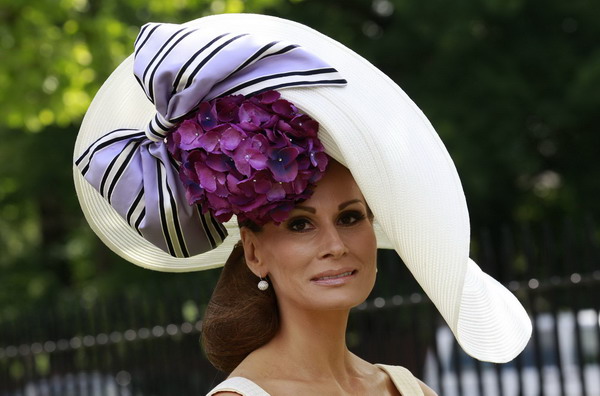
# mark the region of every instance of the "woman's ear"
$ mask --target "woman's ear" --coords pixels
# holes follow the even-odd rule
[[[258,277],[265,277],[267,273],[264,262],[261,260],[260,249],[256,236],[254,232],[243,226],[240,231],[241,240],[243,245],[246,264],[251,271]]]

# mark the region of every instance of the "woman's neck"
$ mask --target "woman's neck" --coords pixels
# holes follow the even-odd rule
[[[248,378],[256,382],[271,394],[320,394],[337,395],[360,394],[394,394],[394,386],[382,371],[350,352],[346,346],[345,339],[349,310],[331,311],[317,311],[297,310],[287,307],[281,310],[280,329],[273,339],[253,352],[232,372],[230,376],[239,376]]]
[[[332,311],[317,311],[290,309],[284,309],[281,316],[280,330],[276,335],[266,346],[267,350],[280,356],[284,357],[281,368],[294,374],[298,379],[309,378],[314,381],[320,378],[327,380],[334,378],[340,381],[347,381],[349,375],[353,375],[357,358],[347,349],[345,336],[349,313],[349,310]]]

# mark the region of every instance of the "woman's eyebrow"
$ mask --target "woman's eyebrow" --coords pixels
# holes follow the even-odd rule
[[[316,213],[316,209],[312,207],[298,205],[298,206],[295,207],[295,209],[298,209],[306,211],[314,214]]]
[[[346,207],[354,203],[358,203],[357,202],[365,204],[364,203],[361,199],[354,199],[342,203],[338,206],[338,210],[342,210]]]
[[[342,203],[338,206],[338,210],[342,210],[346,207],[354,203],[365,203],[360,199],[354,199]],[[316,209],[312,207],[300,205],[296,205],[295,209],[303,210],[314,214],[316,213]]]

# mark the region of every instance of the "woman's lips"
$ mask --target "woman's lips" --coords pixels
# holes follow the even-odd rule
[[[311,279],[311,281],[317,284],[322,285],[340,285],[345,283],[352,279],[355,275],[357,271],[350,269],[351,270],[333,271],[328,271],[320,274]]]

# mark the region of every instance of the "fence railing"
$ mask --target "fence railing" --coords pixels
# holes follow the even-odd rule
[[[534,335],[524,352],[511,363],[500,365],[479,362],[465,355],[457,344],[435,309],[393,252],[381,251],[379,259],[380,277],[370,298],[351,313],[347,337],[348,346],[367,361],[405,365],[442,395],[573,395],[600,396],[600,235],[590,220],[578,225],[567,223],[560,228],[543,225],[516,229],[484,230],[473,237],[473,256],[483,268],[507,285],[525,305],[534,323]],[[117,296],[110,299],[90,298],[46,306],[0,318],[0,396],[17,395],[173,395],[202,394],[224,378],[204,357],[198,340],[201,329],[201,314],[209,291],[197,289],[198,276],[215,277],[215,273],[181,278],[160,288]]]

